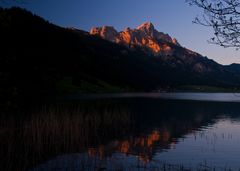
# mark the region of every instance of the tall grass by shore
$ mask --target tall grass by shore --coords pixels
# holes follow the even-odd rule
[[[8,171],[24,171],[54,156],[74,152],[82,152],[89,147],[93,147],[100,144],[103,144],[110,139],[122,137],[130,129],[131,121],[131,113],[125,108],[112,109],[111,107],[103,108],[83,106],[74,106],[68,107],[59,105],[57,106],[43,106],[40,111],[31,114],[18,119],[11,116],[2,116],[0,123],[0,144],[1,170]]]

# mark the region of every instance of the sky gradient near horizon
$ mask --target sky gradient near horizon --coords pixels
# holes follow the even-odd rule
[[[153,23],[156,29],[162,32],[167,33],[171,36],[176,38],[181,45],[199,53],[222,64],[240,63],[240,51],[237,51],[233,48],[224,48],[217,45],[210,44],[206,41],[212,37],[213,33],[212,29],[191,23],[197,15],[201,15],[201,10],[195,7],[190,6],[183,0],[25,0],[24,3],[20,3],[9,0],[4,3],[0,3],[1,7],[19,6],[27,9],[53,23],[65,27],[73,27],[88,31],[94,26],[100,26],[107,25],[114,26],[118,31],[122,30],[126,27],[134,28],[146,21]]]

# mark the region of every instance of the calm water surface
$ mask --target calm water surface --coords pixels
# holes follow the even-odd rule
[[[24,114],[2,115],[0,125],[0,155],[1,159],[0,163],[3,170],[49,171],[56,170],[64,171],[73,170],[161,170],[240,170],[240,102],[240,94],[215,93],[214,94],[200,93],[180,93],[174,94],[160,93],[154,94],[124,94],[111,96],[109,95],[92,95],[84,98],[72,97],[70,102],[61,102],[48,104],[35,107]]]
[[[206,101],[212,101],[231,102],[240,102],[240,93],[193,93],[180,92],[176,93],[130,93],[102,94],[89,94],[78,96],[80,95],[73,95],[65,97],[63,98],[66,99],[72,100],[85,99],[89,99],[115,98],[149,98],[166,99],[170,99],[187,100]]]

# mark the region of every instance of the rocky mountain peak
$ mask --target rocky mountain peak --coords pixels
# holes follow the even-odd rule
[[[137,27],[137,29],[141,30],[142,29],[154,29],[154,25],[150,22],[146,22]]]
[[[147,35],[153,37],[154,37],[154,33],[155,29],[153,24],[151,22],[147,22],[145,23],[144,23],[137,27],[137,30],[139,30],[143,32]]]
[[[103,38],[104,39],[114,42],[116,37],[118,36],[118,33],[113,26],[104,26],[102,27],[94,27],[90,30],[90,34],[93,35],[97,35]]]
[[[180,45],[175,38],[171,38],[168,34],[165,34],[156,30],[151,22],[145,22],[139,26],[135,29],[130,29],[132,28],[127,27],[124,31],[118,32],[111,26],[95,27],[91,29],[90,34],[99,36],[104,39],[108,40],[112,42],[124,45],[131,48],[140,47],[141,47],[146,51],[151,53],[154,55],[169,55],[173,53],[173,50],[170,45],[175,45],[180,46]]]

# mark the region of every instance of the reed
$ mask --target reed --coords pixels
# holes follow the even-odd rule
[[[118,110],[109,108],[88,107],[79,105],[74,107],[69,107],[59,105],[55,106],[43,106],[40,111],[31,114],[17,120],[13,117],[2,117],[0,124],[0,144],[1,168],[5,171],[17,171],[26,170],[36,165],[57,155],[68,153],[82,152],[89,147],[94,147],[100,144],[104,144],[111,139],[124,135],[128,131],[131,124],[131,113],[125,108],[118,108]]]

